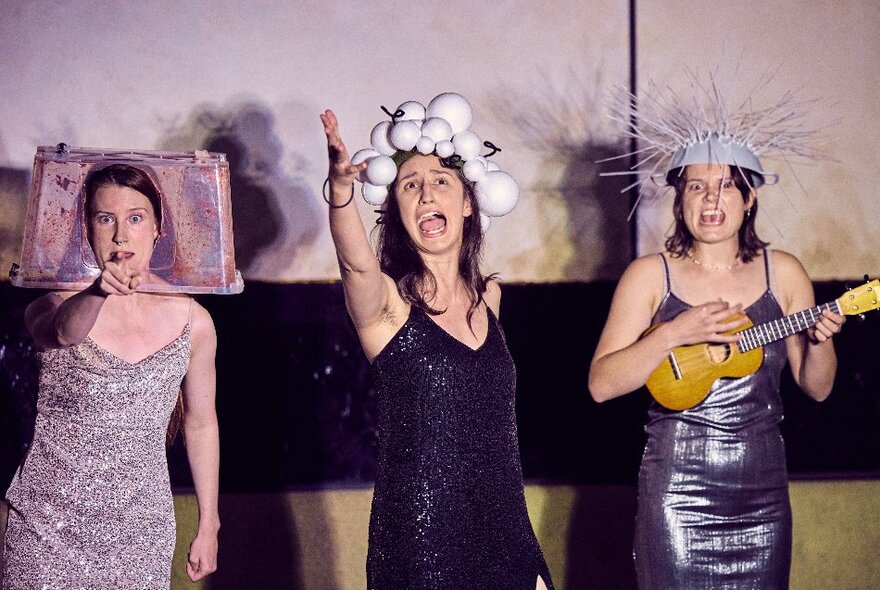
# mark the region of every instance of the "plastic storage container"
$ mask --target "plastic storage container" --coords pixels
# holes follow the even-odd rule
[[[149,175],[161,193],[161,232],[151,257],[149,277],[139,286],[139,291],[159,292],[233,294],[243,291],[243,281],[239,272],[235,269],[229,170],[224,154],[202,151],[186,152],[130,151],[59,146],[40,146],[35,156],[32,183],[24,232],[20,263],[14,264],[9,274],[12,284],[23,287],[64,290],[80,290],[89,286],[100,272],[88,239],[84,209],[84,182],[91,170],[119,163],[136,167]]]

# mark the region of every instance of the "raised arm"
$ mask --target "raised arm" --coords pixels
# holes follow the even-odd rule
[[[794,380],[807,395],[818,401],[823,401],[830,394],[836,374],[837,362],[832,336],[840,332],[846,317],[825,310],[817,324],[807,331],[790,336],[785,340],[788,359]],[[788,315],[815,306],[815,297],[812,283],[800,262],[792,255],[779,251],[772,252],[776,282],[779,287],[784,313]]]
[[[218,508],[219,480],[219,434],[215,403],[216,372],[215,367],[216,335],[213,323],[207,311],[199,305],[194,305],[192,322],[191,351],[190,363],[182,384],[185,411],[183,427],[187,454],[196,494],[199,512],[197,535],[190,545],[186,572],[192,581],[198,581],[217,569],[218,534],[220,526]]]
[[[102,272],[90,287],[75,294],[50,293],[36,300],[27,307],[25,314],[25,323],[39,349],[65,348],[81,343],[92,330],[106,298],[112,295],[129,295],[135,292],[141,281],[139,273],[130,270],[124,260],[106,262]]]
[[[738,336],[729,336],[722,333],[743,323],[742,321],[730,323],[733,315],[741,310],[741,306],[732,306],[722,301],[712,302],[692,308],[642,337],[648,328],[662,298],[664,279],[662,266],[657,256],[648,256],[632,262],[621,278],[613,297],[610,311],[590,366],[589,388],[594,400],[601,402],[629,393],[644,385],[651,373],[675,347],[702,342],[734,342]]]
[[[388,305],[389,295],[393,286],[392,280],[382,273],[377,259],[371,248],[367,234],[353,198],[354,182],[356,175],[367,167],[365,163],[358,166],[352,164],[346,148],[340,137],[337,118],[330,109],[320,115],[327,139],[329,162],[329,217],[331,233],[335,246],[345,293],[347,309],[358,331],[379,322]]]

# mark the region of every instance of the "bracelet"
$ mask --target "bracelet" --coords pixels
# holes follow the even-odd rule
[[[323,185],[322,190],[322,195],[326,203],[332,208],[336,209],[343,208],[350,204],[354,197],[354,186],[352,183],[351,191],[351,195],[349,199],[344,203],[339,205],[335,205],[331,203],[327,195],[327,188],[329,184],[329,177],[327,177]]]

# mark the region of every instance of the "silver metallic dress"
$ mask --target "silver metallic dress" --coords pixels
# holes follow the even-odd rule
[[[40,367],[38,409],[33,442],[7,493],[10,511],[5,539],[4,586],[5,590],[168,589],[175,541],[175,521],[165,453],[166,431],[190,357],[190,331],[188,323],[176,340],[134,365],[97,346],[90,338],[75,346],[39,352]]]
[[[755,374],[739,379],[719,379],[704,402],[691,409],[679,412],[668,410],[653,401],[649,410],[648,439],[640,469],[638,508],[634,549],[639,586],[643,589],[771,590],[788,588],[791,553],[791,517],[784,446],[778,427],[783,415],[779,392],[779,376],[787,360],[784,341],[765,346],[763,364]],[[745,310],[755,325],[784,315],[770,289],[768,252],[764,256],[768,288],[759,299]],[[690,307],[674,294],[665,258],[667,291],[653,322],[667,322]]]
[[[552,582],[527,513],[520,465],[515,412],[515,370],[498,323],[490,309],[487,340],[475,351],[450,335],[414,305],[406,322],[373,363],[379,407],[379,462],[370,521],[367,569],[369,590],[449,590],[453,589],[534,590],[539,574],[551,590]]]

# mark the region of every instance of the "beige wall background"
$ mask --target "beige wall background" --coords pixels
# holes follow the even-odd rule
[[[822,147],[831,159],[811,164],[803,164],[764,160],[764,168],[782,175],[779,185],[759,190],[758,233],[774,247],[790,251],[800,258],[810,275],[817,280],[852,278],[880,272],[880,256],[875,245],[880,226],[880,207],[871,177],[880,164],[880,43],[880,4],[872,0],[829,0],[720,3],[694,0],[645,0],[638,2],[638,75],[643,88],[652,77],[656,83],[682,88],[682,67],[705,73],[718,68],[720,85],[731,103],[748,96],[763,74],[774,78],[764,91],[753,93],[757,101],[774,100],[789,89],[802,99],[821,99],[808,108],[805,126],[824,127]],[[659,250],[671,222],[671,197],[664,194],[640,209],[638,220],[639,250],[643,253]]]
[[[285,494],[225,495],[220,498],[222,523],[219,573],[199,584],[190,583],[185,573],[185,554],[197,526],[196,500],[192,494],[175,495],[178,537],[172,576],[172,590],[221,590],[298,588],[304,590],[361,590],[364,586],[371,489],[290,492]],[[557,588],[573,590],[588,588],[633,588],[634,584],[631,560],[632,519],[635,508],[634,486],[531,486],[525,489],[530,516]],[[793,516],[793,554],[790,588],[801,590],[875,590],[880,579],[880,565],[876,558],[880,540],[880,481],[793,482],[790,487]],[[0,501],[0,531],[4,531],[5,508]]]
[[[620,143],[602,105],[606,90],[627,83],[629,72],[628,2],[561,0],[548,5],[521,0],[485,5],[468,2],[360,2],[200,0],[183,4],[169,0],[48,3],[18,0],[0,6],[0,265],[4,272],[18,255],[31,164],[36,145],[63,142],[76,146],[190,150],[204,146],[219,130],[235,137],[233,197],[240,223],[255,251],[239,258],[245,278],[280,282],[333,279],[338,276],[319,192],[326,166],[318,112],[332,106],[341,118],[345,138],[353,150],[367,145],[370,128],[385,117],[380,110],[413,98],[425,102],[443,90],[467,95],[475,109],[474,130],[504,148],[497,161],[518,178],[523,191],[515,212],[496,221],[488,234],[485,268],[513,282],[615,279],[629,261],[628,195],[618,195],[621,182],[599,178],[595,160],[620,152]],[[685,69],[706,72],[720,66],[731,97],[746,94],[759,75],[774,72],[774,83],[756,97],[772,99],[788,89],[805,98],[824,98],[810,115],[815,124],[828,125],[826,150],[835,161],[793,167],[770,161],[766,167],[783,174],[782,184],[761,190],[760,232],[775,245],[799,255],[814,279],[851,278],[878,271],[878,257],[872,245],[880,225],[872,175],[880,162],[880,59],[880,4],[870,0],[715,3],[698,0],[637,2],[637,62],[640,85],[652,78],[660,84],[681,85]],[[645,254],[658,249],[669,226],[669,199],[660,197],[638,208],[638,251]],[[376,216],[361,201],[363,218],[371,226]]]

